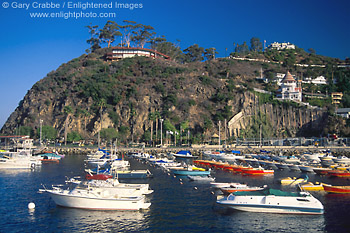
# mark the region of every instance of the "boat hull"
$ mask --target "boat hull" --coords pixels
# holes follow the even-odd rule
[[[337,193],[350,194],[350,186],[335,186],[327,185],[323,185],[323,187],[326,192],[333,193]]]
[[[139,197],[117,198],[99,198],[83,197],[65,194],[58,193],[48,190],[48,192],[56,204],[56,205],[65,207],[74,208],[94,210],[134,210],[145,209],[149,207],[152,203],[144,203],[144,197]]]

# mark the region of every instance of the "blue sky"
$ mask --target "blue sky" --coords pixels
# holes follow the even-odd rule
[[[350,32],[349,28],[350,18],[350,0],[295,0],[291,1],[277,0],[184,0],[119,0],[118,3],[138,3],[143,5],[142,9],[107,9],[103,10],[91,9],[83,11],[85,13],[116,12],[116,18],[81,18],[77,19],[49,18],[31,18],[29,13],[38,12],[62,12],[67,13],[68,9],[33,9],[32,2],[51,2],[61,4],[72,2],[116,3],[114,0],[52,0],[48,1],[38,0],[1,0],[0,13],[0,22],[2,31],[0,39],[0,78],[1,82],[0,101],[0,129],[33,84],[45,77],[47,73],[58,68],[62,64],[83,54],[89,46],[86,42],[89,36],[86,26],[90,24],[102,27],[108,19],[120,23],[126,19],[153,26],[158,35],[165,35],[169,41],[174,42],[179,38],[181,48],[184,49],[191,45],[196,44],[204,48],[215,47],[219,52],[218,56],[225,56],[225,47],[228,54],[233,51],[233,43],[249,42],[252,37],[258,37],[261,41],[266,40],[268,44],[275,42],[290,42],[306,50],[310,48],[315,49],[317,54],[344,59],[350,56]],[[30,4],[29,10],[14,8],[16,2]],[[9,2],[9,7],[5,8],[3,2]],[[82,9],[69,9],[81,13]]]

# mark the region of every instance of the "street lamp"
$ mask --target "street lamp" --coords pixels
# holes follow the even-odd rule
[[[162,124],[164,120],[165,119],[160,119],[161,127],[161,148],[162,146]]]
[[[39,140],[40,147],[42,144],[42,125],[43,121],[44,120],[40,119],[40,142]]]

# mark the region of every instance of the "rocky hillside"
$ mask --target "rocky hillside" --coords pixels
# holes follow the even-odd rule
[[[225,120],[231,122],[229,130],[231,136],[237,136],[252,137],[257,136],[256,127],[263,125],[265,136],[274,137],[304,135],[314,135],[319,136],[325,126],[327,115],[324,110],[313,110],[289,103],[272,102],[271,96],[254,92],[253,87],[264,89],[261,84],[254,80],[261,68],[261,64],[222,59],[184,64],[180,64],[172,61],[140,57],[130,58],[115,62],[109,62],[105,60],[106,49],[99,49],[93,53],[79,57],[61,66],[36,83],[28,92],[2,128],[1,133],[6,134],[14,133],[16,126],[25,126],[37,130],[41,118],[44,126],[51,126],[57,130],[57,136],[64,135],[65,128],[70,132],[74,132],[85,138],[94,138],[100,129],[115,129],[120,139],[149,140],[151,130],[155,134],[156,128],[160,129],[159,123],[156,119],[165,119],[163,129],[172,130],[189,129],[193,141],[207,140],[213,133],[218,133],[218,124],[220,120],[223,129]],[[233,119],[238,114],[242,115]]]

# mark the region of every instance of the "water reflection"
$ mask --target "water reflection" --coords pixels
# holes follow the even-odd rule
[[[76,209],[60,207],[57,207],[56,210],[51,213],[53,218],[61,220],[57,224],[57,228],[62,228],[72,230],[79,230],[79,232],[92,231],[96,232],[107,231],[113,231],[111,232],[121,231],[126,232],[139,231],[143,230],[148,227],[145,219],[149,211],[95,211]]]
[[[325,226],[325,220],[323,215],[295,215],[281,214],[259,213],[253,213],[233,210],[227,209],[218,208],[214,210],[217,214],[216,227],[220,230],[228,232],[304,232],[324,232]]]

